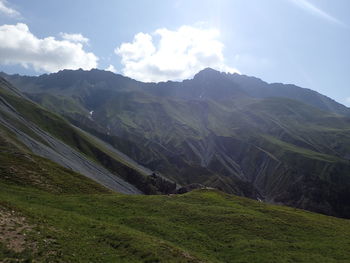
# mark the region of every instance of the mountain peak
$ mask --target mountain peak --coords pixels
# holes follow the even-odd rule
[[[221,73],[219,71],[214,69],[210,67],[207,67],[198,72],[198,74],[201,73],[211,73],[209,72],[214,73]]]
[[[210,78],[214,76],[219,76],[224,73],[221,72],[209,67],[206,68],[198,72],[194,77],[194,79],[202,78],[205,77],[203,78],[208,78],[208,77]]]

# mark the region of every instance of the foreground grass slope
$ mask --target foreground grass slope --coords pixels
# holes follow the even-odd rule
[[[0,259],[11,258],[53,262],[348,262],[350,258],[349,244],[350,224],[348,220],[334,218],[285,207],[273,206],[211,190],[199,190],[183,195],[159,196],[131,196],[116,194],[92,194],[57,195],[28,188],[5,185],[1,184],[0,198],[3,209],[7,209],[25,217],[32,230],[27,232],[27,239],[24,247],[32,248],[15,253],[7,248],[4,241],[0,250]]]

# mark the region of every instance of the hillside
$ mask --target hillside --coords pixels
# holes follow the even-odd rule
[[[350,256],[349,248],[350,221],[281,206],[273,206],[211,190],[199,190],[182,195],[159,196],[127,195],[109,193],[83,178],[79,178],[79,184],[70,176],[64,176],[64,181],[56,181],[54,186],[68,190],[58,193],[49,187],[43,188],[39,185],[20,185],[7,182],[1,172],[0,183],[0,230],[2,234],[0,238],[0,259],[5,262],[12,262],[16,260],[44,262],[268,262],[347,262]],[[52,178],[61,178],[61,173],[57,171]],[[20,164],[19,169],[27,168]],[[29,170],[27,176],[34,174]]]
[[[110,146],[91,135],[73,126],[59,116],[44,109],[29,100],[11,85],[2,79],[0,79],[0,123],[1,139],[9,144],[9,148],[12,145],[21,145],[20,149],[20,153],[26,155],[27,153],[46,158],[64,167],[84,175],[112,190],[120,192],[132,194],[163,192],[161,181],[167,186],[167,182],[160,178],[152,179],[148,177],[152,172]]]
[[[147,168],[160,173],[181,185],[198,183],[217,188],[226,192],[263,200],[272,203],[280,203],[327,214],[350,218],[350,167],[349,163],[350,149],[350,121],[348,108],[316,92],[291,85],[275,84],[268,84],[258,79],[241,75],[221,73],[211,69],[205,69],[197,74],[193,79],[181,82],[143,83],[108,72],[97,70],[86,71],[80,70],[74,71],[66,70],[53,74],[36,77],[4,76],[34,100],[50,110],[60,114],[79,127],[100,138]]]

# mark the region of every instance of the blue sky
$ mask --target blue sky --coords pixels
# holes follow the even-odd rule
[[[94,68],[107,69],[144,81],[178,80],[191,77],[200,69],[208,66],[224,71],[241,73],[258,77],[268,82],[291,83],[318,91],[350,107],[350,1],[346,0],[210,0],[172,0],[107,1],[77,0],[44,1],[0,0],[0,70],[10,73],[33,75],[56,71],[65,68]]]

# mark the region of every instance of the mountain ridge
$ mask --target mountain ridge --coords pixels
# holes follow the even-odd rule
[[[28,96],[43,106],[65,117],[77,126],[95,134],[152,171],[156,171],[181,185],[198,184],[217,188],[226,192],[276,202],[323,213],[346,217],[350,217],[347,188],[350,184],[348,173],[350,169],[349,163],[350,141],[348,132],[350,128],[349,109],[316,92],[288,85],[268,84],[258,79],[234,74],[220,73],[210,68],[197,74],[193,79],[180,82],[143,83],[111,73],[97,70],[87,71],[66,71],[42,77],[22,78],[18,76],[11,80]],[[277,96],[267,96],[272,92]]]
[[[86,70],[78,69],[80,70],[61,70],[56,73],[44,74],[38,77],[34,76],[22,76],[18,74],[10,75],[0,71],[0,76],[2,76],[13,82],[17,86],[16,79],[25,79],[26,81],[36,79],[44,81],[48,79],[57,77],[64,78],[70,77],[64,75],[73,75],[77,72],[84,75],[84,77],[89,76],[90,72],[95,77],[104,81],[107,79],[121,80],[122,79],[126,82],[130,82],[137,85],[142,85],[151,86],[149,85],[161,86],[165,84],[173,85],[185,83],[189,81],[204,78],[202,77],[208,78],[208,75],[217,77],[220,76],[235,81],[245,89],[252,85],[258,85],[261,90],[259,92],[250,90],[250,95],[259,98],[272,96],[272,93],[277,92],[279,88],[285,89],[282,93],[280,91],[279,96],[288,97],[288,95],[282,94],[286,90],[290,93],[294,89],[298,89],[308,93],[308,97],[318,97],[325,105],[310,104],[324,110],[327,109],[334,113],[350,115],[350,109],[336,101],[311,89],[299,87],[293,84],[273,83],[268,83],[258,78],[236,73],[231,74],[231,73],[220,72],[211,68],[205,68],[194,75],[192,79],[187,79],[180,81],[164,81],[156,83],[154,82],[145,82],[134,80],[131,78],[113,72],[96,69]],[[289,98],[300,100],[309,105],[308,101],[291,93]],[[333,103],[332,107],[328,106]]]

